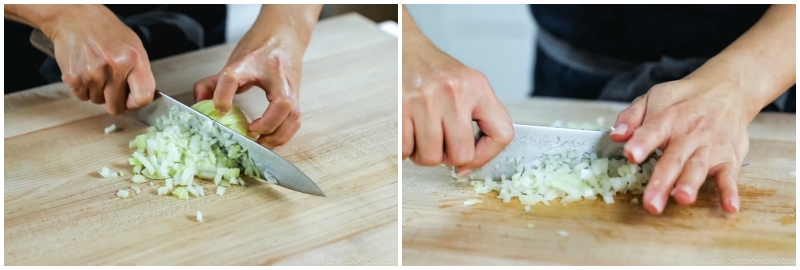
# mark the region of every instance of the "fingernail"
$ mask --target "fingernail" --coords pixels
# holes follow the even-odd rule
[[[739,202],[738,198],[733,198],[729,200],[729,201],[732,207],[738,212],[740,208],[739,203]]]
[[[651,199],[650,204],[658,213],[660,213],[664,210],[663,209],[665,202],[664,195],[660,194],[657,194]]]
[[[643,151],[645,150],[640,147],[634,147],[631,152],[635,160],[639,161],[643,161],[646,153]]]
[[[687,196],[690,197],[692,197],[694,191],[688,186],[682,186],[679,190]]]
[[[628,127],[625,123],[621,123],[617,125],[616,125],[613,130],[610,134],[614,135],[612,134],[622,135],[626,134]]]
[[[468,169],[464,170],[458,173],[458,176],[461,178],[468,176],[473,170],[471,169]]]

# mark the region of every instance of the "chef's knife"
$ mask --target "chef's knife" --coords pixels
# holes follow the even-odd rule
[[[503,175],[509,177],[515,173],[518,162],[526,163],[545,154],[549,155],[562,153],[573,150],[580,154],[595,152],[599,158],[624,158],[623,150],[624,144],[615,142],[610,139],[609,132],[586,130],[525,125],[513,124],[515,136],[509,145],[497,156],[487,164],[476,170],[469,177],[473,179],[497,178]],[[750,162],[744,161],[742,166],[746,166]],[[478,137],[483,135],[478,131]]]
[[[235,140],[241,147],[247,151],[257,167],[261,170],[263,175],[273,175],[277,180],[277,185],[300,192],[320,196],[325,196],[321,190],[311,179],[295,166],[277,154],[244,135],[237,132],[186,105],[167,95],[160,91],[156,90],[153,102],[138,110],[137,113],[138,119],[149,126],[156,126],[156,120],[162,116],[167,115],[171,108],[176,107],[183,111],[189,112],[201,119],[209,120],[224,132],[231,134],[231,138]],[[53,44],[40,30],[34,30],[30,38],[30,42],[38,49],[49,55],[54,57]]]

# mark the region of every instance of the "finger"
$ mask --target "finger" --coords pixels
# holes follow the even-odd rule
[[[287,121],[282,124],[272,133],[267,135],[263,135],[259,137],[258,142],[263,145],[267,147],[275,147],[283,145],[288,142],[291,138],[297,131],[300,125],[298,121]]]
[[[127,99],[126,105],[128,109],[137,109],[152,102],[155,91],[155,80],[148,62],[134,67],[128,75],[127,80],[128,86],[130,90],[130,94]]]
[[[470,118],[462,117],[464,118],[456,121],[443,121],[443,133],[445,141],[445,150],[442,163],[448,166],[462,166],[471,163],[474,156],[475,144],[472,127],[472,122]]]
[[[650,180],[647,184],[643,198],[645,209],[654,214],[660,214],[663,210],[666,204],[669,193],[673,188],[678,176],[683,170],[684,165],[689,156],[695,152],[696,147],[692,140],[682,140],[667,147],[663,154],[656,164]]]
[[[103,91],[106,99],[106,107],[109,114],[114,115],[123,114],[126,110],[127,86],[123,76],[117,76],[113,77],[107,82]]]
[[[214,75],[205,78],[201,80],[194,84],[193,89],[195,100],[195,102],[199,102],[205,100],[212,99],[213,95],[217,82],[218,75]]]
[[[457,170],[461,175],[466,174],[471,170],[481,167],[490,161],[506,147],[510,143],[514,136],[514,132],[511,119],[505,108],[494,95],[488,102],[480,104],[475,108],[472,116],[477,123],[484,136],[479,139],[476,145],[472,162],[465,166],[458,167]]]
[[[74,95],[82,101],[86,101],[90,99],[90,94],[89,96],[88,88],[84,85],[82,81],[78,76],[64,73],[62,71],[62,80],[65,84],[69,86]]]
[[[414,142],[414,137],[413,120],[408,117],[404,117],[403,121],[402,132],[402,140],[403,138],[402,145],[403,148],[402,153],[402,159],[404,160],[409,157],[412,153],[414,148],[415,140]]]
[[[735,213],[740,209],[738,191],[738,178],[739,162],[727,162],[714,167],[710,170],[710,174],[714,177],[720,196],[720,203],[724,210],[730,213]]]
[[[647,96],[646,94],[635,99],[629,107],[619,113],[616,121],[614,125],[614,130],[610,133],[610,137],[613,141],[620,142],[627,141],[633,133],[643,122],[647,103]]]
[[[270,102],[262,117],[253,121],[249,126],[249,130],[257,132],[260,134],[270,134],[276,132],[280,125],[281,125],[286,121],[290,121],[290,122],[299,120],[299,113],[295,113],[294,119],[289,119],[290,114],[292,114],[294,109],[294,104],[287,98],[281,98]]]
[[[443,134],[441,121],[441,117],[433,114],[428,114],[422,117],[415,117],[414,128],[415,132],[415,148],[411,156],[411,160],[416,164],[422,166],[433,166],[441,164],[444,149],[443,146]]]
[[[667,142],[671,133],[671,126],[674,118],[672,113],[668,111],[662,113],[657,117],[647,120],[633,132],[633,134],[624,147],[625,151],[625,156],[631,161],[637,164],[644,162],[647,156],[657,148]]]
[[[215,107],[217,111],[224,115],[229,112],[232,105],[232,101],[240,85],[238,78],[235,73],[227,70],[224,70],[218,77],[217,83],[213,94],[213,98]]]
[[[105,87],[105,80],[100,78],[101,75],[92,75],[92,77],[86,82],[90,97],[93,103],[97,104],[101,104],[105,103],[104,89]]]
[[[694,203],[697,197],[697,192],[706,179],[709,170],[708,166],[710,149],[708,146],[700,146],[686,162],[684,166],[683,171],[679,177],[674,189],[673,196],[679,204],[688,205]]]

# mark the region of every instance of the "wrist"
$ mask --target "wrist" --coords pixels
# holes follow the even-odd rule
[[[736,58],[732,58],[721,54],[710,59],[701,67],[687,77],[687,78],[705,81],[711,91],[720,91],[720,96],[727,96],[733,98],[739,98],[745,116],[748,120],[752,120],[757,114],[773,100],[771,92],[775,92],[776,85],[767,78],[760,78],[761,74],[753,71],[753,66],[745,64]]]

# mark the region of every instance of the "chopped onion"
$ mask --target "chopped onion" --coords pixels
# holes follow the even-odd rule
[[[107,178],[118,178],[120,175],[116,172],[113,171],[106,167],[101,168],[103,169],[97,171],[102,177]]]
[[[157,189],[158,195],[161,196],[165,195],[169,193],[169,188],[162,186]]]
[[[105,134],[108,134],[115,131],[117,129],[115,125],[116,124],[113,124],[109,126],[104,129]]]
[[[216,191],[216,195],[221,196],[225,193],[226,189],[226,188],[222,186],[218,186]]]
[[[145,177],[141,175],[135,175],[130,179],[134,182],[138,184],[139,184],[143,183],[147,181]]]
[[[149,186],[154,186],[153,182],[148,183],[151,185]]]
[[[524,209],[526,212],[529,212],[531,208],[531,205],[526,205]]]
[[[565,237],[569,235],[568,232],[561,230],[557,230],[557,233],[563,237]]]
[[[270,183],[278,183],[272,175],[265,175],[255,164],[245,149],[210,121],[197,117],[192,113],[173,108],[164,116],[156,120],[156,124],[130,142],[129,146],[136,149],[128,160],[133,169],[135,182],[146,178],[153,179],[165,179],[166,183],[164,189],[181,199],[188,199],[190,193],[196,197],[204,196],[205,192],[200,185],[195,185],[195,178],[213,181],[216,186],[228,187],[232,184],[245,185],[243,177],[264,178]],[[238,108],[232,109],[231,113],[221,116],[214,109],[213,104],[210,100],[196,104],[194,108],[238,132],[247,133],[248,120]]]
[[[131,186],[131,189],[134,190],[135,193],[138,194],[142,191],[141,190],[138,186]]]
[[[189,198],[188,193],[189,193],[187,189],[183,187],[178,187],[171,193],[175,196],[180,199],[187,199]]]
[[[200,197],[200,195],[199,191],[196,190],[194,186],[189,185],[184,188],[195,197]]]
[[[567,151],[557,154],[543,155],[528,162],[522,162],[522,158],[509,158],[505,165],[516,166],[516,171],[510,178],[501,174],[499,182],[489,178],[479,181],[472,181],[476,194],[486,194],[494,190],[498,193],[497,198],[508,204],[513,198],[518,198],[521,203],[529,206],[541,203],[548,206],[552,200],[560,199],[561,204],[568,204],[582,199],[593,200],[600,196],[606,204],[614,203],[614,195],[622,193],[642,194],[657,162],[657,156],[653,155],[642,165],[632,164],[624,159],[597,158],[597,153],[587,153],[580,155],[575,151]]]
[[[469,199],[465,201],[464,200],[464,205],[469,205],[467,206],[474,205],[476,203],[480,203],[481,201],[482,200],[474,199]]]
[[[128,198],[130,193],[128,191],[124,190],[119,190],[116,195],[121,198]]]
[[[202,222],[203,222],[203,217],[202,213],[198,210],[197,209],[196,216],[197,221]]]

